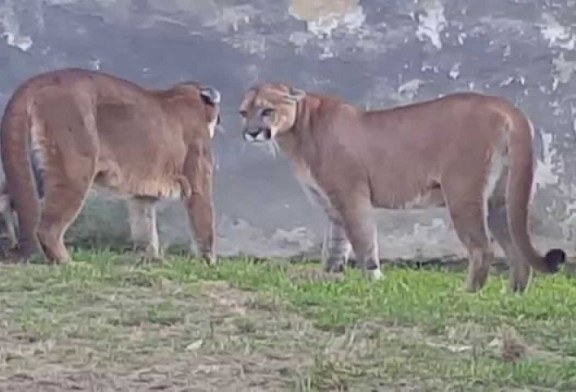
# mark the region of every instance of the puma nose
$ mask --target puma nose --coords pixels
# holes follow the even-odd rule
[[[256,138],[260,132],[260,128],[258,128],[254,129],[246,130],[245,133],[248,137],[249,136],[253,138]]]
[[[244,139],[254,141],[258,140],[262,141],[271,139],[271,130],[268,128],[262,127],[258,127],[256,128],[250,129],[246,129],[244,132]]]
[[[243,135],[245,140],[248,141],[255,141],[258,135],[258,131],[257,129],[255,130],[244,130]]]

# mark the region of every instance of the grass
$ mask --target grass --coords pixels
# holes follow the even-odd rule
[[[74,264],[56,267],[37,265],[0,267],[0,390],[131,390],[234,391],[240,390],[351,391],[402,390],[419,391],[576,390],[576,286],[568,276],[536,277],[527,293],[522,296],[507,294],[505,276],[492,276],[485,290],[474,295],[463,292],[464,273],[441,269],[417,270],[395,267],[386,268],[383,282],[366,282],[357,270],[348,270],[344,280],[335,280],[318,272],[318,265],[302,264],[256,263],[245,260],[223,261],[213,269],[185,258],[171,257],[165,264],[137,267],[130,257],[106,252],[96,253],[77,251]]]

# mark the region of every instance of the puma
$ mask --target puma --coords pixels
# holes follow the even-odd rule
[[[562,249],[551,249],[543,258],[534,250],[528,231],[527,212],[533,179],[531,124],[518,108],[502,98],[475,93],[458,93],[432,100],[388,109],[364,111],[336,97],[307,92],[282,83],[260,83],[246,91],[239,112],[243,119],[243,138],[250,143],[277,143],[288,157],[298,180],[323,208],[330,221],[328,247],[325,270],[341,273],[352,249],[366,276],[376,279],[381,277],[374,208],[398,209],[440,207],[447,208],[456,233],[469,254],[469,268],[465,289],[471,293],[480,290],[486,283],[493,254],[492,237],[501,246],[511,267],[510,288],[513,292],[524,292],[530,280],[530,267],[544,273],[555,273],[566,258]]]
[[[214,246],[215,231],[212,183],[213,164],[210,142],[220,118],[220,93],[215,88],[191,81],[179,83],[165,90],[147,89],[128,81],[102,72],[71,68],[43,73],[29,79],[18,87],[7,104],[0,126],[1,157],[5,173],[8,199],[17,215],[18,243],[14,258],[24,261],[38,253],[51,262],[59,263],[71,260],[63,240],[66,230],[76,218],[91,187],[108,189],[119,197],[128,199],[133,240],[140,243],[152,257],[159,255],[155,215],[155,202],[161,199],[183,199],[195,241],[202,258],[210,264],[216,262]]]

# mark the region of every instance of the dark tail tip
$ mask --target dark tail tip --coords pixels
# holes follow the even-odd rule
[[[566,262],[566,253],[561,249],[555,248],[550,250],[545,254],[544,260],[549,269],[550,273],[558,272],[560,265]]]

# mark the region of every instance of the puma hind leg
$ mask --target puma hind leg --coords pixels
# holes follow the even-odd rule
[[[10,207],[6,210],[2,210],[1,214],[2,214],[4,220],[8,238],[9,244],[9,249],[14,249],[18,246],[17,231],[17,219],[15,219],[15,213]]]
[[[305,193],[311,201],[321,207],[328,219],[325,230],[322,242],[322,250],[321,261],[325,272],[330,272],[339,273],[343,272],[347,264],[352,248],[351,244],[347,237],[342,218],[338,212],[334,208],[331,202],[321,190],[316,186],[308,184],[303,184],[303,189]]]
[[[97,172],[98,142],[95,118],[92,114],[93,109],[91,100],[84,96],[63,95],[55,108],[54,102],[49,108],[37,107],[37,116],[43,119],[44,127],[38,131],[38,159],[41,163],[44,196],[41,207],[39,222],[36,231],[36,237],[47,259],[54,263],[64,263],[71,259],[64,243],[64,237],[68,228],[76,218],[84,203],[88,191],[92,185]]]
[[[483,288],[487,280],[491,262],[493,258],[493,254],[484,221],[485,209],[480,201],[469,203],[458,198],[452,199],[448,198],[449,212],[456,234],[467,250],[469,259],[469,267],[465,287],[467,292],[476,292]]]
[[[487,280],[493,256],[491,241],[487,225],[487,196],[485,192],[487,185],[482,179],[487,177],[483,171],[474,173],[452,173],[444,179],[441,185],[443,190],[446,204],[457,236],[468,252],[469,264],[465,287],[467,292],[476,292],[483,288]]]
[[[327,235],[325,239],[326,247],[326,254],[323,261],[325,272],[335,272],[339,273],[344,271],[346,265],[352,248],[345,231],[342,221],[340,220],[330,218],[327,227]]]
[[[493,192],[488,199],[488,222],[489,228],[498,245],[502,248],[506,261],[510,267],[509,284],[509,289],[513,292],[520,293],[525,291],[528,286],[531,275],[531,270],[530,266],[520,254],[516,248],[509,229],[506,201],[506,184],[508,171],[506,168],[499,179]]]
[[[64,235],[70,224],[74,221],[83,205],[88,191],[95,175],[95,158],[85,158],[75,162],[74,174],[70,175],[61,167],[56,166],[53,170],[48,170],[45,183],[45,196],[39,224],[37,230],[37,237],[45,255],[50,262],[61,263],[70,261],[70,256],[64,243]]]
[[[5,183],[0,189],[0,215],[2,215],[8,240],[8,248],[13,249],[18,245],[17,232],[17,220],[13,218],[15,218],[15,213],[12,207],[11,199],[5,188]]]

